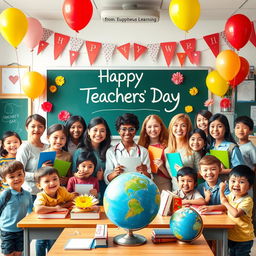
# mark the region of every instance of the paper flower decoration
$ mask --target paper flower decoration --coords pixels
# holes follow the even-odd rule
[[[57,91],[57,87],[55,85],[51,85],[49,88],[49,89],[51,93],[55,93]]]
[[[62,76],[57,76],[55,79],[55,81],[56,85],[61,86],[65,83],[65,78]]]
[[[207,107],[212,106],[214,104],[214,100],[212,99],[208,99],[204,102],[204,106]]]
[[[183,83],[184,78],[182,74],[179,72],[177,72],[173,74],[171,79],[174,84],[178,85],[182,83]]]
[[[51,102],[43,102],[45,103],[41,104],[41,107],[43,111],[47,112],[51,112],[53,106]]]
[[[230,108],[231,107],[231,103],[230,99],[226,98],[223,98],[220,102],[220,107],[223,108]]]
[[[186,107],[185,105],[185,112],[187,113],[191,113],[193,111],[193,107],[191,105],[187,105]]]
[[[75,207],[85,209],[85,208],[89,208],[89,209],[91,208],[98,203],[98,201],[95,197],[91,195],[85,195],[87,194],[79,196],[74,199],[74,203]]]
[[[65,121],[69,119],[71,115],[70,114],[68,111],[64,110],[60,112],[59,111],[58,118],[60,121]]]
[[[198,89],[195,87],[193,87],[189,89],[189,92],[191,96],[194,96],[198,94]]]

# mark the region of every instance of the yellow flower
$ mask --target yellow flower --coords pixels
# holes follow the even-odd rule
[[[79,196],[74,199],[74,203],[76,207],[81,208],[90,208],[94,205],[98,203],[98,201],[94,196],[88,195],[83,195]]]
[[[198,89],[195,87],[193,87],[189,89],[189,92],[191,96],[194,96],[198,94]]]
[[[189,113],[193,111],[193,107],[191,105],[187,105],[186,107],[185,105],[185,112],[188,113]]]
[[[55,81],[56,85],[61,86],[65,83],[65,78],[62,76],[57,76],[55,79]]]
[[[51,93],[55,93],[57,91],[57,87],[55,85],[51,85],[49,88],[49,89]]]

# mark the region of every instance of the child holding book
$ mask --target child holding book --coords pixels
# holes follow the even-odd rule
[[[22,188],[25,178],[25,173],[24,168],[21,162],[17,161],[13,161],[5,164],[1,166],[0,171],[1,178],[9,185],[10,189],[4,191],[0,196],[0,208],[4,208],[2,210],[0,221],[1,219],[1,243],[2,253],[5,255],[10,255],[21,256],[23,249],[23,230],[17,227],[17,223],[27,215],[27,213],[31,212],[33,207],[32,200],[30,193]]]
[[[210,155],[206,155],[200,160],[199,165],[199,170],[202,177],[202,178],[206,181],[198,185],[198,190],[200,193],[205,199],[206,204],[198,208],[201,213],[208,212],[216,210],[221,211],[225,210],[225,209],[222,204],[221,206],[220,197],[220,188],[219,186],[221,182],[219,175],[221,171],[221,163],[219,159],[214,156]],[[229,192],[228,188],[226,188],[224,192],[228,195]]]
[[[66,208],[70,208],[73,204],[73,200],[77,194],[73,193],[69,193],[66,188],[60,185],[60,180],[58,172],[55,168],[48,166],[39,169],[35,174],[35,178],[38,188],[43,191],[37,194],[36,199],[34,203],[34,208],[36,213],[42,213],[42,214],[51,212],[56,211],[66,210]],[[36,256],[46,256],[46,249],[48,252],[55,241],[49,240],[37,240],[36,245]]]
[[[47,129],[47,138],[49,142],[49,148],[45,150],[45,152],[56,151],[56,159],[61,160],[68,162],[72,162],[72,157],[70,153],[63,150],[64,145],[65,146],[67,138],[66,130],[64,125],[60,124],[54,124]],[[71,171],[70,169],[65,177],[60,177],[60,181],[61,185],[67,185],[68,179],[71,175]]]
[[[183,167],[177,172],[177,177],[179,189],[173,192],[175,194],[181,198],[182,200],[182,205],[187,205],[185,206],[194,205],[201,205],[205,204],[205,201],[202,195],[195,189],[197,185],[197,173],[193,168],[187,167]]]
[[[99,191],[99,183],[97,178],[92,175],[94,172],[95,167],[97,166],[97,162],[96,158],[93,153],[87,152],[81,152],[78,158],[76,163],[77,167],[77,171],[74,175],[74,177],[71,177],[68,182],[67,189],[70,193],[75,191],[75,185],[78,184],[92,184],[93,188],[89,191],[90,194],[96,197],[98,197]]]
[[[0,166],[10,161],[14,161],[16,158],[17,151],[22,142],[20,136],[15,132],[12,131],[8,131],[4,133],[2,139],[1,138],[0,157]],[[0,191],[4,191],[3,190],[8,188],[9,187],[7,183],[5,183],[2,181],[0,181]]]
[[[222,205],[227,209],[228,216],[233,220],[236,224],[234,228],[228,230],[228,245],[230,256],[243,255],[250,255],[250,252],[253,245],[254,233],[252,221],[253,200],[248,194],[249,189],[252,187],[255,178],[255,174],[248,166],[242,165],[238,165],[232,169],[232,170],[229,174],[229,188],[231,193],[226,196],[224,193],[226,185],[225,183],[220,184],[220,196]]]
[[[151,168],[153,175],[153,179],[155,183],[158,187],[160,191],[164,190],[171,190],[171,181],[170,176],[165,166],[165,161],[164,150],[168,144],[168,131],[165,125],[159,116],[155,115],[150,115],[145,118],[141,129],[140,136],[138,141],[138,145],[142,146],[150,151],[149,146],[152,147],[157,148],[162,150],[162,153],[160,157],[155,159],[150,159],[151,165],[156,168]],[[155,169],[155,172],[152,171]]]

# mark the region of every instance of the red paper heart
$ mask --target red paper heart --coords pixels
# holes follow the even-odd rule
[[[10,81],[14,84],[18,81],[19,77],[18,75],[14,76],[10,75],[9,78]]]

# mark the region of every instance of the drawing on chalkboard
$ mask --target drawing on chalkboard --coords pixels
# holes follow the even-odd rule
[[[28,67],[23,67],[25,66],[20,67],[16,66],[12,66],[10,67],[4,67],[0,70],[2,71],[1,74],[2,75],[1,80],[2,84],[1,89],[1,93],[4,94],[24,94],[21,87],[21,80],[24,74],[28,71]]]

